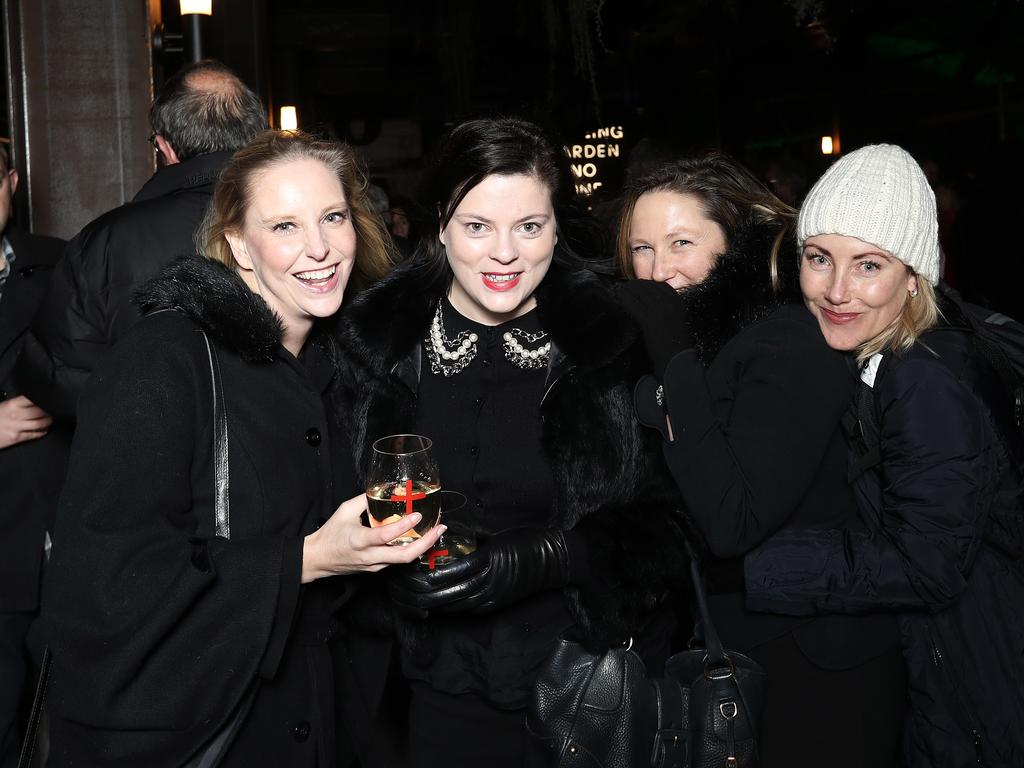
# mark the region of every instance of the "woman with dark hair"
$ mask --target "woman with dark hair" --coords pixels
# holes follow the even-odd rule
[[[637,412],[642,422],[662,432],[664,455],[685,502],[686,513],[706,543],[711,613],[726,646],[750,655],[765,668],[767,686],[759,745],[762,766],[881,766],[896,765],[905,685],[896,629],[891,617],[829,617],[809,619],[753,613],[744,605],[743,556],[775,532],[793,527],[856,525],[856,505],[846,482],[846,447],[840,423],[853,395],[853,383],[843,357],[824,344],[813,317],[798,299],[795,259],[789,233],[796,215],[747,170],[726,155],[712,155],[663,163],[630,182],[625,197],[616,252],[625,276],[641,278],[623,284],[619,296],[643,329],[656,376],[643,379],[637,390]]]
[[[861,527],[792,528],[770,539],[747,558],[747,597],[753,606],[802,618],[831,613],[891,612],[897,616],[911,685],[903,756],[910,767],[1021,766],[1024,762],[1024,479],[1012,400],[956,303],[939,294],[940,256],[935,198],[923,170],[905,150],[890,144],[864,146],[838,160],[811,189],[800,211],[798,235],[802,250],[800,284],[805,302],[829,347],[854,357],[860,373],[859,428],[850,442]]]
[[[51,765],[184,766],[345,766],[350,755],[337,754],[330,647],[349,580],[330,578],[412,561],[436,542],[436,530],[403,549],[386,543],[410,528],[416,517],[373,530],[360,525],[365,496],[338,503],[353,490],[347,437],[333,426],[327,401],[335,382],[337,346],[321,325],[338,311],[350,279],[370,281],[382,275],[391,257],[384,227],[367,210],[363,179],[351,148],[298,133],[269,131],[235,153],[218,182],[201,236],[202,257],[183,257],[141,291],[140,303],[146,314],[97,370],[83,396],[45,589],[44,614],[54,661],[49,697]],[[221,427],[214,417],[217,385],[223,390],[224,467],[213,444]],[[360,698],[352,689],[339,695]]]
[[[426,198],[438,217],[415,257],[358,298],[346,314],[346,359],[358,365],[352,393],[358,470],[365,473],[371,442],[382,435],[411,431],[433,439],[444,487],[466,493],[468,514],[479,534],[474,553],[435,568],[411,567],[390,575],[404,675],[411,683],[409,766],[523,766],[529,750],[523,726],[526,706],[538,668],[552,652],[559,634],[574,628],[595,644],[623,643],[630,637],[654,670],[665,660],[674,617],[673,590],[687,591],[681,532],[674,515],[679,501],[659,455],[657,436],[632,418],[632,389],[646,362],[632,323],[618,308],[606,280],[585,269],[582,256],[595,256],[562,149],[535,125],[517,118],[471,120],[455,127],[442,142],[428,176]]]

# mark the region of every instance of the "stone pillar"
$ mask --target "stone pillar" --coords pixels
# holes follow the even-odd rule
[[[129,200],[154,172],[155,155],[149,143],[148,109],[153,95],[148,6],[143,0],[3,0],[6,41],[12,160],[21,177],[15,209],[22,225],[38,233],[69,238],[96,216]]]

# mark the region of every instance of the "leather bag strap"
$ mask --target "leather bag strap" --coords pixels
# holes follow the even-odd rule
[[[214,530],[216,536],[230,539],[229,475],[228,452],[228,427],[219,360],[216,348],[211,344],[206,332],[202,331],[208,355],[211,379],[213,407],[214,458],[215,490]]]
[[[32,763],[37,743],[37,734],[48,684],[51,661],[51,652],[48,646],[44,648],[40,672],[24,739],[17,766],[21,768],[29,768]]]
[[[684,539],[687,547],[690,563],[690,573],[698,610],[698,619],[695,629],[695,638],[698,642],[702,642],[707,654],[705,665],[708,669],[732,666],[712,620],[709,609],[701,571],[699,565],[699,556],[688,539]]]

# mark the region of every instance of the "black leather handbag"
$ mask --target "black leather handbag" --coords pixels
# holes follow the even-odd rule
[[[753,768],[758,765],[757,730],[763,699],[764,674],[758,664],[747,656],[724,649],[712,622],[696,558],[691,556],[691,572],[699,613],[694,634],[696,647],[669,657],[662,677],[650,678],[640,657],[627,645],[596,654],[574,640],[562,637],[538,675],[527,715],[527,729],[560,768]]]

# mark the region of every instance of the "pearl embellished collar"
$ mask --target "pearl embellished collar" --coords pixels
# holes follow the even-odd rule
[[[442,298],[438,305],[424,342],[427,356],[434,374],[450,377],[464,370],[477,356],[478,334],[469,330],[463,331],[450,338],[445,330]],[[504,357],[512,364],[522,369],[538,369],[546,366],[549,358],[551,344],[548,340],[536,347],[529,347],[546,338],[548,334],[544,331],[532,333],[513,327],[503,334]]]

